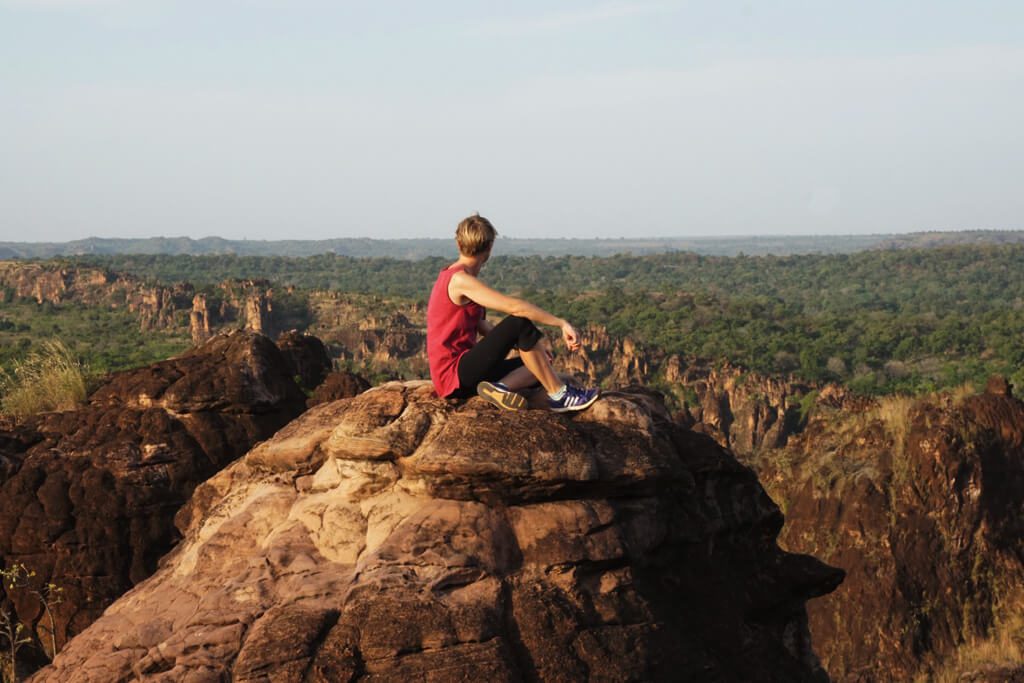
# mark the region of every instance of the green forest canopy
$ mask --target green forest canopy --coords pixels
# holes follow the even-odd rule
[[[503,291],[518,293],[580,324],[587,322],[605,325],[615,335],[628,335],[642,345],[665,352],[731,361],[768,374],[790,373],[810,381],[839,380],[867,393],[918,392],[984,380],[989,373],[1004,373],[1021,384],[1024,374],[1024,245],[975,246],[865,251],[851,254],[782,256],[702,256],[690,253],[602,257],[502,257],[499,249],[480,277]],[[375,294],[424,302],[436,274],[450,259],[430,258],[413,261],[321,255],[305,258],[282,257],[121,255],[70,259],[69,264],[98,266],[164,283],[188,281],[200,287],[232,278],[263,277],[279,285]]]

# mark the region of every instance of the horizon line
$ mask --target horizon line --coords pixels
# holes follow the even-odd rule
[[[1024,232],[1024,228],[966,228],[944,229],[943,228],[902,232],[842,233],[785,233],[679,236],[557,237],[519,237],[512,235],[499,235],[503,240],[544,242],[567,241],[584,241],[605,242],[622,241],[645,242],[670,241],[719,241],[773,238],[845,238],[895,237],[934,234],[979,233],[1015,233]],[[173,236],[162,235],[143,237],[104,237],[92,235],[87,237],[60,241],[56,240],[14,240],[0,241],[0,244],[66,244],[96,240],[185,240],[196,242],[207,240],[220,240],[228,242],[253,242],[257,243],[294,242],[326,242],[344,240],[354,240],[374,242],[413,241],[448,241],[454,239],[450,237],[400,237],[386,238],[359,236],[315,238],[267,239],[234,238],[209,235],[197,238],[185,235]]]

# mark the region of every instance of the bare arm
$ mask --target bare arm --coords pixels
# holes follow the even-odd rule
[[[579,347],[579,333],[570,323],[525,300],[503,294],[489,287],[476,278],[463,271],[452,276],[449,287],[449,295],[453,302],[465,297],[486,308],[493,309],[506,314],[524,317],[536,323],[560,328],[564,339],[569,349],[574,350]]]

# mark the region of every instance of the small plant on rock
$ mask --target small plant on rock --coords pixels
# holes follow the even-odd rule
[[[3,654],[0,658],[0,671],[3,675],[3,680],[17,683],[18,679],[17,664],[17,654],[23,646],[32,642],[30,638],[25,635],[25,627],[11,611],[9,607],[5,606],[0,609],[0,640],[6,641]]]
[[[51,660],[55,657],[57,650],[55,621],[52,608],[63,602],[63,588],[49,582],[40,587],[34,587],[32,581],[37,573],[19,562],[6,569],[0,569],[0,580],[8,591],[27,591],[36,597],[49,622],[50,647],[49,652],[44,651]],[[24,625],[10,607],[6,606],[0,610],[0,639],[7,641],[2,661],[5,681],[17,681],[17,653],[22,647],[33,642]]]
[[[3,675],[3,680],[18,683],[17,653],[25,646],[33,641],[26,633],[25,627],[17,617],[10,606],[5,604],[0,610],[0,639],[6,641],[2,658],[0,658],[0,671]],[[27,578],[28,573],[22,565],[14,565],[8,569],[0,569],[0,583],[9,590],[14,590],[20,587],[23,576]]]

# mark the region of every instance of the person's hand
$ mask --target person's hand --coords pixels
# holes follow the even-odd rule
[[[578,331],[571,324],[566,321],[564,321],[561,327],[562,337],[570,351],[576,351],[580,346],[580,337]]]

